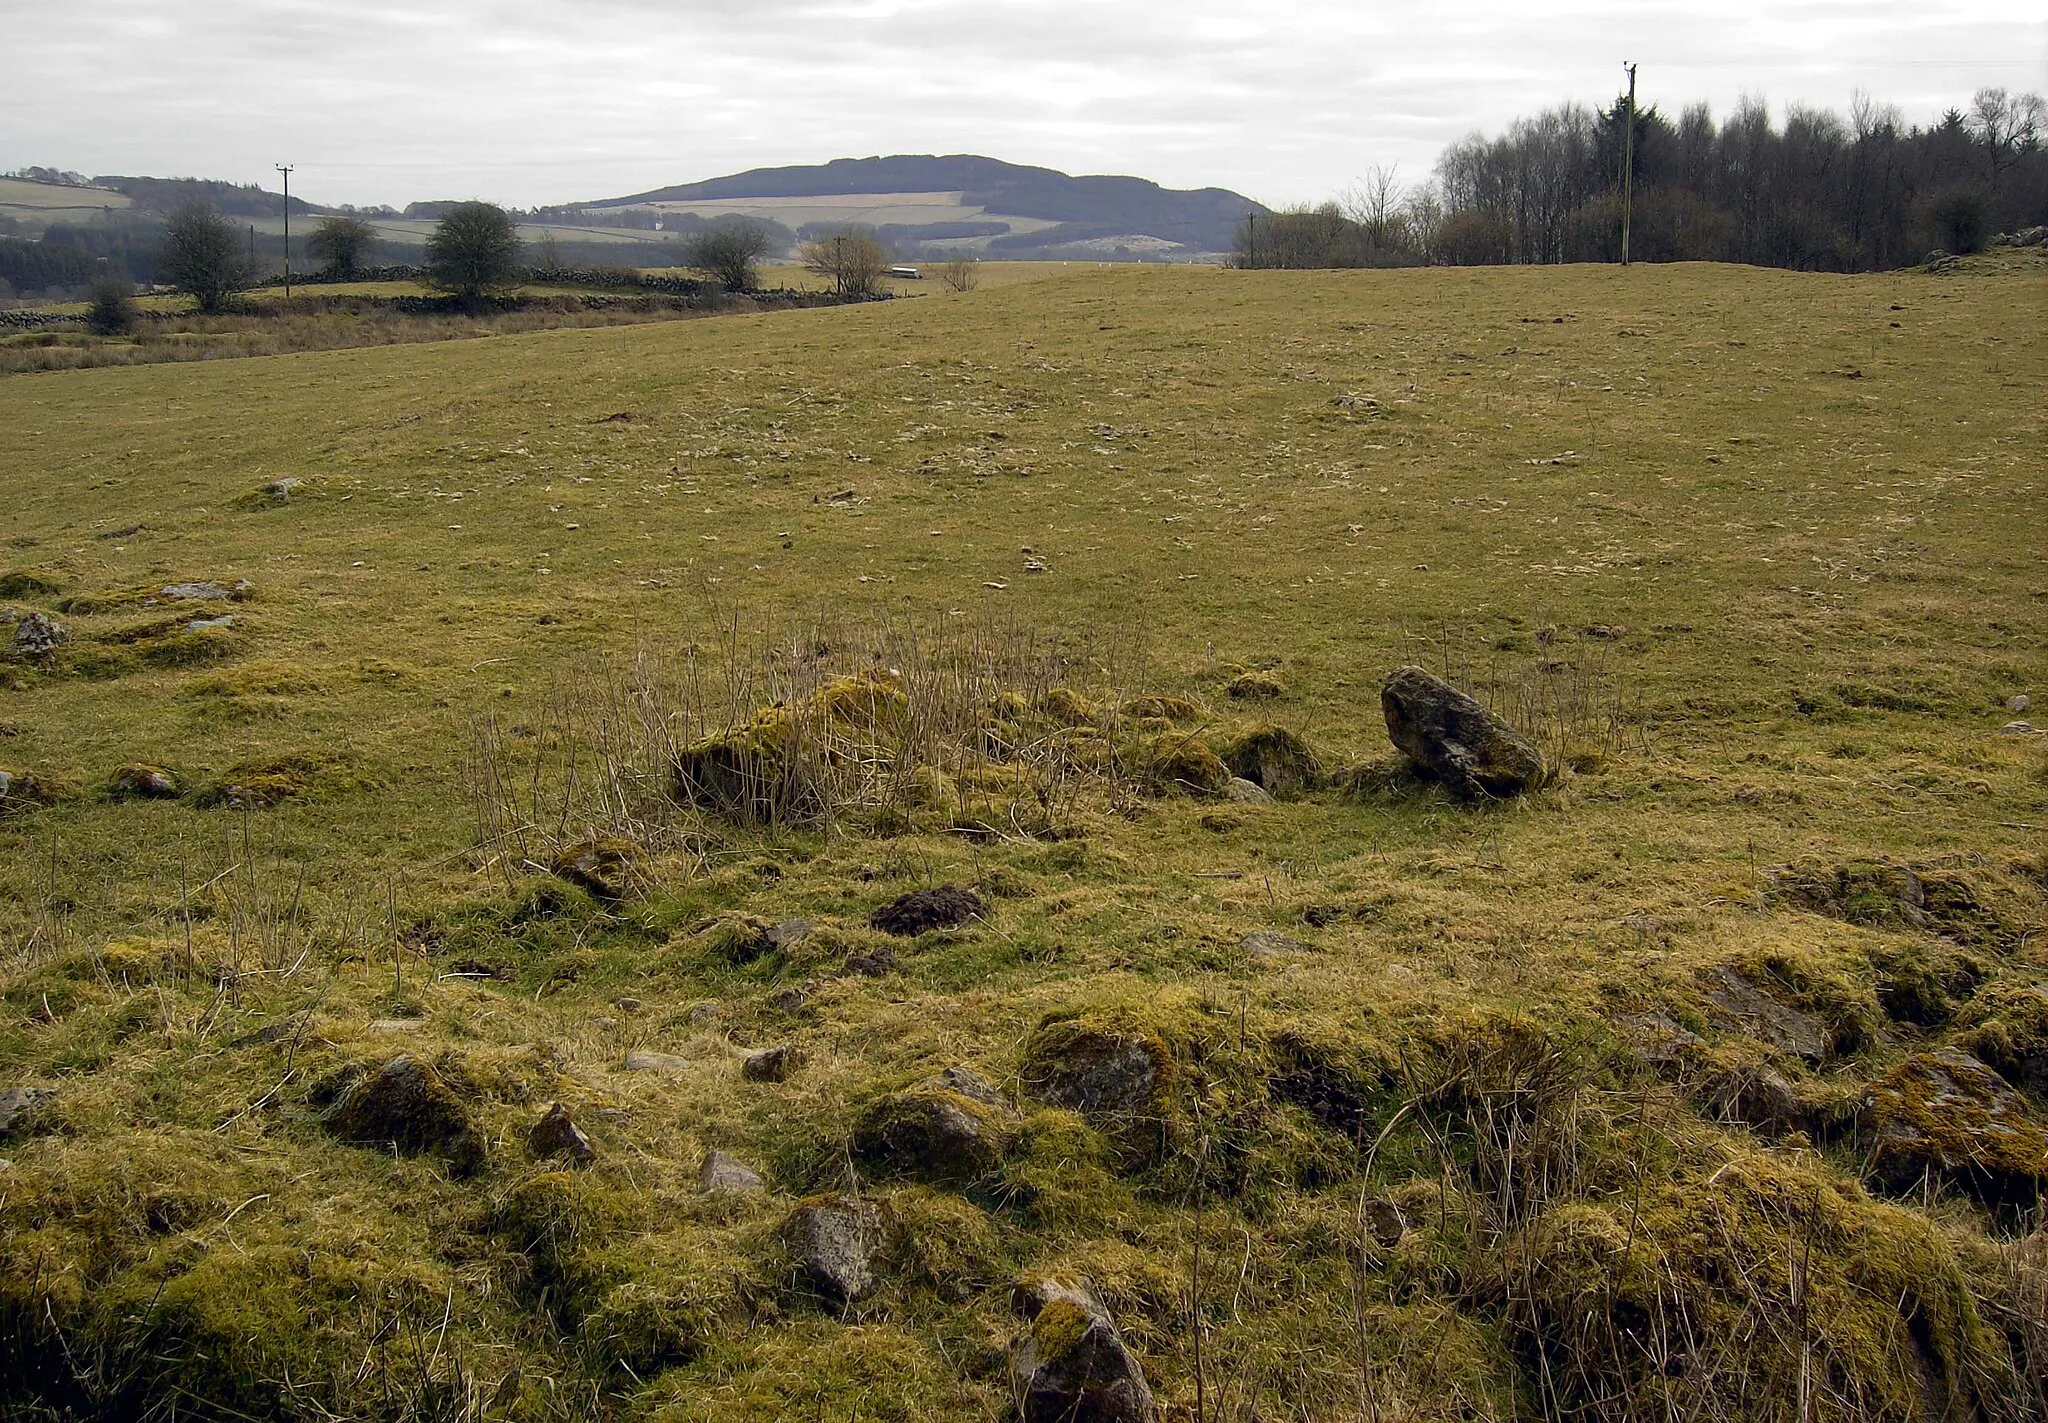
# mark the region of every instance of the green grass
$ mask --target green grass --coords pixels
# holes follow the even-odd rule
[[[1702,1405],[1724,1416],[1787,1416],[1788,1260],[1813,1254],[1821,1364],[1868,1386],[1830,1417],[1898,1417],[2015,1388],[2023,1228],[1949,1191],[1891,1206],[1864,1194],[1855,1140],[1773,1140],[1711,1116],[1631,1056],[1622,1020],[1659,1010],[1739,1055],[1705,1017],[1698,969],[1760,964],[1853,1045],[1799,1085],[1851,1096],[1947,1029],[1887,1017],[1882,966],[1946,953],[1921,929],[1810,913],[1767,893],[1771,865],[1938,861],[1966,880],[1992,925],[1966,950],[2001,991],[2043,983],[2044,738],[1999,734],[2014,694],[2048,695],[2048,518],[2038,377],[2048,358],[2041,266],[2007,255],[1951,275],[1820,276],[1711,266],[1323,273],[1117,268],[915,302],[179,365],[27,375],[0,382],[0,571],[9,607],[84,607],[52,663],[0,662],[0,768],[33,774],[54,800],[0,818],[0,1083],[54,1086],[62,1129],[7,1142],[0,1300],[15,1360],[85,1397],[53,1336],[244,1411],[293,1411],[292,1385],[351,1412],[408,1417],[502,1394],[491,1415],[697,1418],[1001,1416],[1010,1280],[1033,1269],[1090,1276],[1166,1401],[1192,1416],[1199,1316],[1209,1415],[1449,1417]],[[1267,722],[1303,735],[1328,769],[1386,763],[1378,684],[1404,661],[1450,671],[1503,702],[1565,683],[1608,697],[1550,730],[1579,769],[1511,805],[1472,809],[1378,771],[1271,807],[1084,792],[1055,839],[971,841],[928,820],[830,837],[676,820],[654,841],[654,887],[611,908],[482,846],[465,772],[490,714],[519,766],[606,659],[696,653],[714,681],[733,650],[824,632],[859,649],[882,620],[1070,639],[1077,688],[1192,699],[1214,746]],[[874,1299],[842,1318],[795,1287],[777,1228],[796,1196],[845,1186],[847,1135],[875,1097],[960,1062],[1015,1090],[1040,1022],[1073,1012],[1155,1036],[1179,1065],[1162,1150],[1138,1163],[1079,1117],[1029,1103],[1000,1171],[962,1189],[878,1181],[909,1241]],[[325,1073],[401,1051],[442,1059],[482,1122],[493,1160],[477,1180],[330,1140],[307,1095]],[[1679,1309],[1740,1356],[1749,1390],[1618,1361],[1617,1306]],[[843,977],[840,956],[881,946],[866,916],[901,891],[951,880],[985,888],[990,921],[896,945],[898,973]],[[192,659],[149,591],[193,579],[249,580],[233,622]],[[523,1158],[523,1128],[559,1098],[597,1139],[598,1165],[560,1177]],[[759,1165],[783,1194],[755,1205],[698,1195],[695,1165],[714,1146]],[[1402,1204],[1407,1236],[1357,1274],[1360,1194]],[[788,950],[734,964],[733,915],[822,926]],[[173,770],[183,799],[112,801],[100,788],[131,762]],[[742,1082],[742,1051],[787,1041],[806,1059],[785,1086]],[[1486,1092],[1517,1093],[1517,1168],[1498,1161]],[[1299,936],[1312,952],[1266,960],[1237,948],[1257,928]],[[312,1015],[298,1044],[229,1045],[298,1011]],[[1747,1260],[1756,1303],[1715,1279],[1713,1258]],[[1528,1150],[1544,1164],[1524,1206],[1502,1193]],[[683,1059],[672,1075],[621,1071],[633,1047]],[[1896,1330],[1901,1290],[1928,1321],[1919,1347]],[[1325,1118],[1271,1084],[1321,1083]],[[1536,1292],[1514,1287],[1532,1259],[1558,1263]],[[1279,696],[1228,695],[1252,671]]]

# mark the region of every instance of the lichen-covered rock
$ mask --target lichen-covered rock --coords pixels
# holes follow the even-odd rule
[[[1304,942],[1276,931],[1258,930],[1247,934],[1240,942],[1239,949],[1251,958],[1266,958],[1285,957],[1310,952],[1311,946]]]
[[[146,764],[137,763],[120,767],[111,776],[108,786],[109,794],[117,799],[168,799],[177,797],[180,789],[175,775],[164,768]]]
[[[971,1072],[956,1068],[905,1090],[890,1094],[871,1104],[858,1121],[851,1140],[854,1154],[880,1170],[935,1181],[956,1182],[974,1180],[999,1166],[1011,1138],[1015,1114],[988,1083]]]
[[[1239,777],[1233,777],[1223,789],[1223,798],[1233,803],[1257,806],[1265,806],[1274,804],[1274,796],[1256,782]]]
[[[894,936],[909,937],[935,929],[953,927],[987,915],[988,905],[975,891],[950,883],[936,888],[909,892],[874,911],[869,920],[871,927]]]
[[[872,1201],[845,1196],[822,1196],[799,1203],[784,1225],[784,1238],[805,1281],[827,1297],[841,1304],[853,1304],[871,1293],[877,1284],[876,1262],[884,1247],[885,1227],[880,1210]]]
[[[2008,1081],[2048,1102],[2048,992],[2016,984],[1999,984],[1986,991],[1969,1007],[1963,1031],[1957,1036],[1957,1044],[1995,1070]]]
[[[1541,784],[1546,772],[1539,751],[1519,732],[1454,686],[1419,667],[1399,667],[1386,679],[1381,696],[1383,715],[1392,743],[1421,771],[1465,798],[1507,798]]]
[[[595,1148],[565,1107],[557,1102],[528,1130],[528,1147],[534,1158],[543,1159],[560,1155],[585,1164],[595,1159]]]
[[[10,642],[10,649],[15,655],[27,658],[47,658],[70,640],[69,630],[65,625],[39,611],[31,611],[16,624]]]
[[[616,837],[595,837],[566,847],[556,855],[550,867],[556,875],[587,890],[600,899],[616,901],[644,887],[650,878],[650,863],[646,850],[636,842]]]
[[[1036,1030],[1026,1044],[1020,1076],[1025,1088],[1039,1100],[1078,1112],[1116,1138],[1133,1156],[1146,1154],[1157,1145],[1168,1117],[1175,1072],[1173,1056],[1159,1035],[1120,1022],[1056,1017]]]
[[[1993,1205],[2030,1206],[2048,1181],[2048,1129],[2030,1110],[2022,1095],[1987,1065],[1950,1048],[1913,1055],[1875,1087],[1872,1097],[1872,1173],[1882,1183],[1895,1190],[1914,1190],[1930,1179],[1948,1182]]]
[[[37,1129],[47,1120],[54,1095],[50,1090],[36,1087],[19,1087],[0,1090],[0,1140],[27,1135]]]
[[[764,1193],[766,1189],[763,1179],[755,1170],[736,1158],[722,1151],[713,1150],[707,1153],[699,1174],[700,1188],[707,1192],[725,1192],[741,1195],[755,1195]]]
[[[399,1055],[375,1071],[341,1087],[323,1122],[336,1138],[357,1145],[393,1149],[405,1155],[432,1154],[445,1158],[454,1175],[471,1175],[485,1163],[485,1143],[465,1104],[431,1066],[408,1055]]]
[[[1158,1410],[1138,1360],[1123,1341],[1110,1314],[1084,1286],[1047,1278],[1019,1284],[1012,1298],[1029,1323],[1012,1344],[1012,1389],[1022,1423],[1157,1423]]]
[[[1269,793],[1282,796],[1313,789],[1322,783],[1324,774],[1321,762],[1307,742],[1294,732],[1274,725],[1253,729],[1230,744],[1221,756],[1235,776],[1249,781]]]
[[[1704,994],[1709,1014],[1726,1030],[1743,1032],[1779,1050],[1815,1065],[1823,1061],[1830,1052],[1832,1036],[1817,1017],[1788,1005],[1732,965],[1720,965],[1704,974]]]

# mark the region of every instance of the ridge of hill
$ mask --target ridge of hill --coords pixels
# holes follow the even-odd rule
[[[1147,237],[1193,250],[1226,250],[1234,227],[1248,211],[1266,212],[1263,205],[1225,188],[1169,189],[1147,179],[1118,175],[1071,175],[1048,168],[1014,164],[976,154],[881,156],[761,169],[580,205],[589,211],[649,205],[897,194],[960,193],[959,206],[1054,225],[1051,229],[1013,234],[1038,248],[1117,236]]]

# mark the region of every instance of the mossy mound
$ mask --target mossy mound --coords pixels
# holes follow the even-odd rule
[[[174,799],[181,791],[175,774],[163,767],[142,763],[130,763],[116,769],[108,779],[107,794],[117,800],[154,799]]]
[[[1988,902],[1980,882],[1996,878],[1987,871],[1952,864],[1909,865],[1877,860],[1853,860],[1832,866],[1810,862],[1778,867],[1771,872],[1771,894],[1785,904],[1865,927],[1930,931],[1968,945],[2001,946],[2012,938],[2012,930],[1996,906]]]
[[[16,568],[0,574],[0,597],[32,597],[49,596],[61,592],[65,584],[60,576],[48,570],[35,568]]]
[[[1185,698],[1161,695],[1137,697],[1123,705],[1122,711],[1127,717],[1142,720],[1160,720],[1176,727],[1195,725],[1207,721],[1209,714],[1200,704]]]
[[[1054,1015],[1042,1022],[1025,1043],[1019,1075],[1027,1091],[1039,1100],[1080,1113],[1133,1156],[1149,1156],[1167,1140],[1173,1118],[1173,1096],[1177,1078],[1175,1059],[1163,1037],[1130,1014],[1112,1009]]]
[[[341,1080],[326,1084],[320,1095],[331,1095],[332,1104],[322,1122],[336,1138],[360,1146],[391,1149],[406,1155],[433,1154],[446,1159],[452,1172],[459,1176],[475,1174],[485,1162],[485,1143],[464,1102],[431,1065],[401,1054],[373,1071],[353,1069]]]
[[[375,784],[356,772],[345,759],[317,752],[238,762],[202,789],[193,802],[203,808],[262,809],[318,792],[363,789]]]
[[[1285,689],[1280,679],[1271,672],[1255,670],[1242,673],[1232,678],[1225,686],[1226,695],[1234,699],[1255,701],[1276,699],[1283,695]]]
[[[1033,707],[1038,714],[1057,724],[1070,727],[1099,725],[1102,713],[1095,702],[1064,686],[1055,686],[1040,694]]]
[[[1211,796],[1221,794],[1231,779],[1230,770],[1207,744],[1194,735],[1171,732],[1156,736],[1141,744],[1136,760],[1139,779],[1159,792]]]
[[[1288,795],[1317,788],[1325,778],[1320,760],[1305,740],[1291,730],[1271,725],[1258,727],[1231,741],[1223,750],[1220,757],[1236,776],[1254,783],[1274,795]]]
[[[1938,1049],[1909,1057],[1873,1089],[1871,1115],[1875,1135],[1870,1159],[1873,1178],[1893,1190],[1913,1193],[1932,1181],[1948,1182],[1996,1207],[2031,1207],[2048,1183],[2048,1128],[2013,1087],[1983,1062],[1951,1049]]]
[[[1559,1416],[1612,1419],[1664,1416],[1744,1418],[1786,1416],[1803,1392],[1856,1401],[1853,1416],[1899,1420],[2002,1416],[1998,1380],[2012,1376],[2004,1343],[1980,1318],[1964,1268],[1938,1228],[1920,1214],[1878,1203],[1812,1165],[1768,1156],[1746,1156],[1717,1169],[1709,1180],[1677,1183],[1649,1192],[1637,1205],[1580,1201],[1553,1206],[1505,1241],[1476,1293],[1499,1311],[1528,1378],[1542,1381],[1546,1412]],[[1673,1367],[1686,1348],[1670,1332],[1681,1320],[1688,1337],[1744,1341],[1741,1368]]]
[[[670,792],[675,800],[720,814],[748,819],[800,823],[818,819],[830,809],[830,793],[825,781],[827,770],[846,758],[861,739],[885,741],[900,732],[909,712],[908,698],[897,686],[875,677],[842,677],[795,703],[778,703],[760,710],[748,721],[679,748],[671,771]]]
[[[1984,1062],[2011,1083],[2033,1093],[2039,1101],[2048,1102],[2048,991],[2018,984],[1997,984],[1985,990],[1964,1012],[1955,1044]]]
[[[0,768],[0,816],[29,809],[51,806],[71,798],[75,792],[68,782],[48,774]]]
[[[879,1099],[863,1112],[852,1133],[852,1150],[858,1158],[887,1173],[945,1182],[965,1182],[980,1178],[999,1167],[1013,1130],[1012,1115],[989,1103],[936,1083],[926,1083]]]

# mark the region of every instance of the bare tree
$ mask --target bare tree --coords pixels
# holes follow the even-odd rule
[[[809,270],[830,279],[838,295],[851,298],[865,298],[876,293],[887,268],[887,256],[880,243],[872,233],[860,227],[849,225],[805,243],[799,249],[800,258]]]
[[[979,260],[971,255],[963,255],[938,264],[937,271],[940,280],[950,291],[963,292],[973,290],[979,282]]]
[[[1383,248],[1403,248],[1401,193],[1397,165],[1373,165],[1363,176],[1341,195],[1340,204],[1346,216],[1361,228],[1372,245]]]
[[[166,221],[159,266],[171,283],[193,297],[201,312],[214,313],[223,309],[232,295],[246,285],[248,274],[236,226],[210,204],[194,200],[175,209]]]
[[[366,221],[353,215],[338,214],[324,217],[307,240],[308,251],[326,263],[330,272],[341,277],[353,276],[360,269],[376,242],[376,230]]]
[[[744,221],[718,224],[692,237],[686,245],[686,265],[705,273],[733,293],[752,291],[758,286],[758,263],[776,247],[772,236],[758,224]]]

